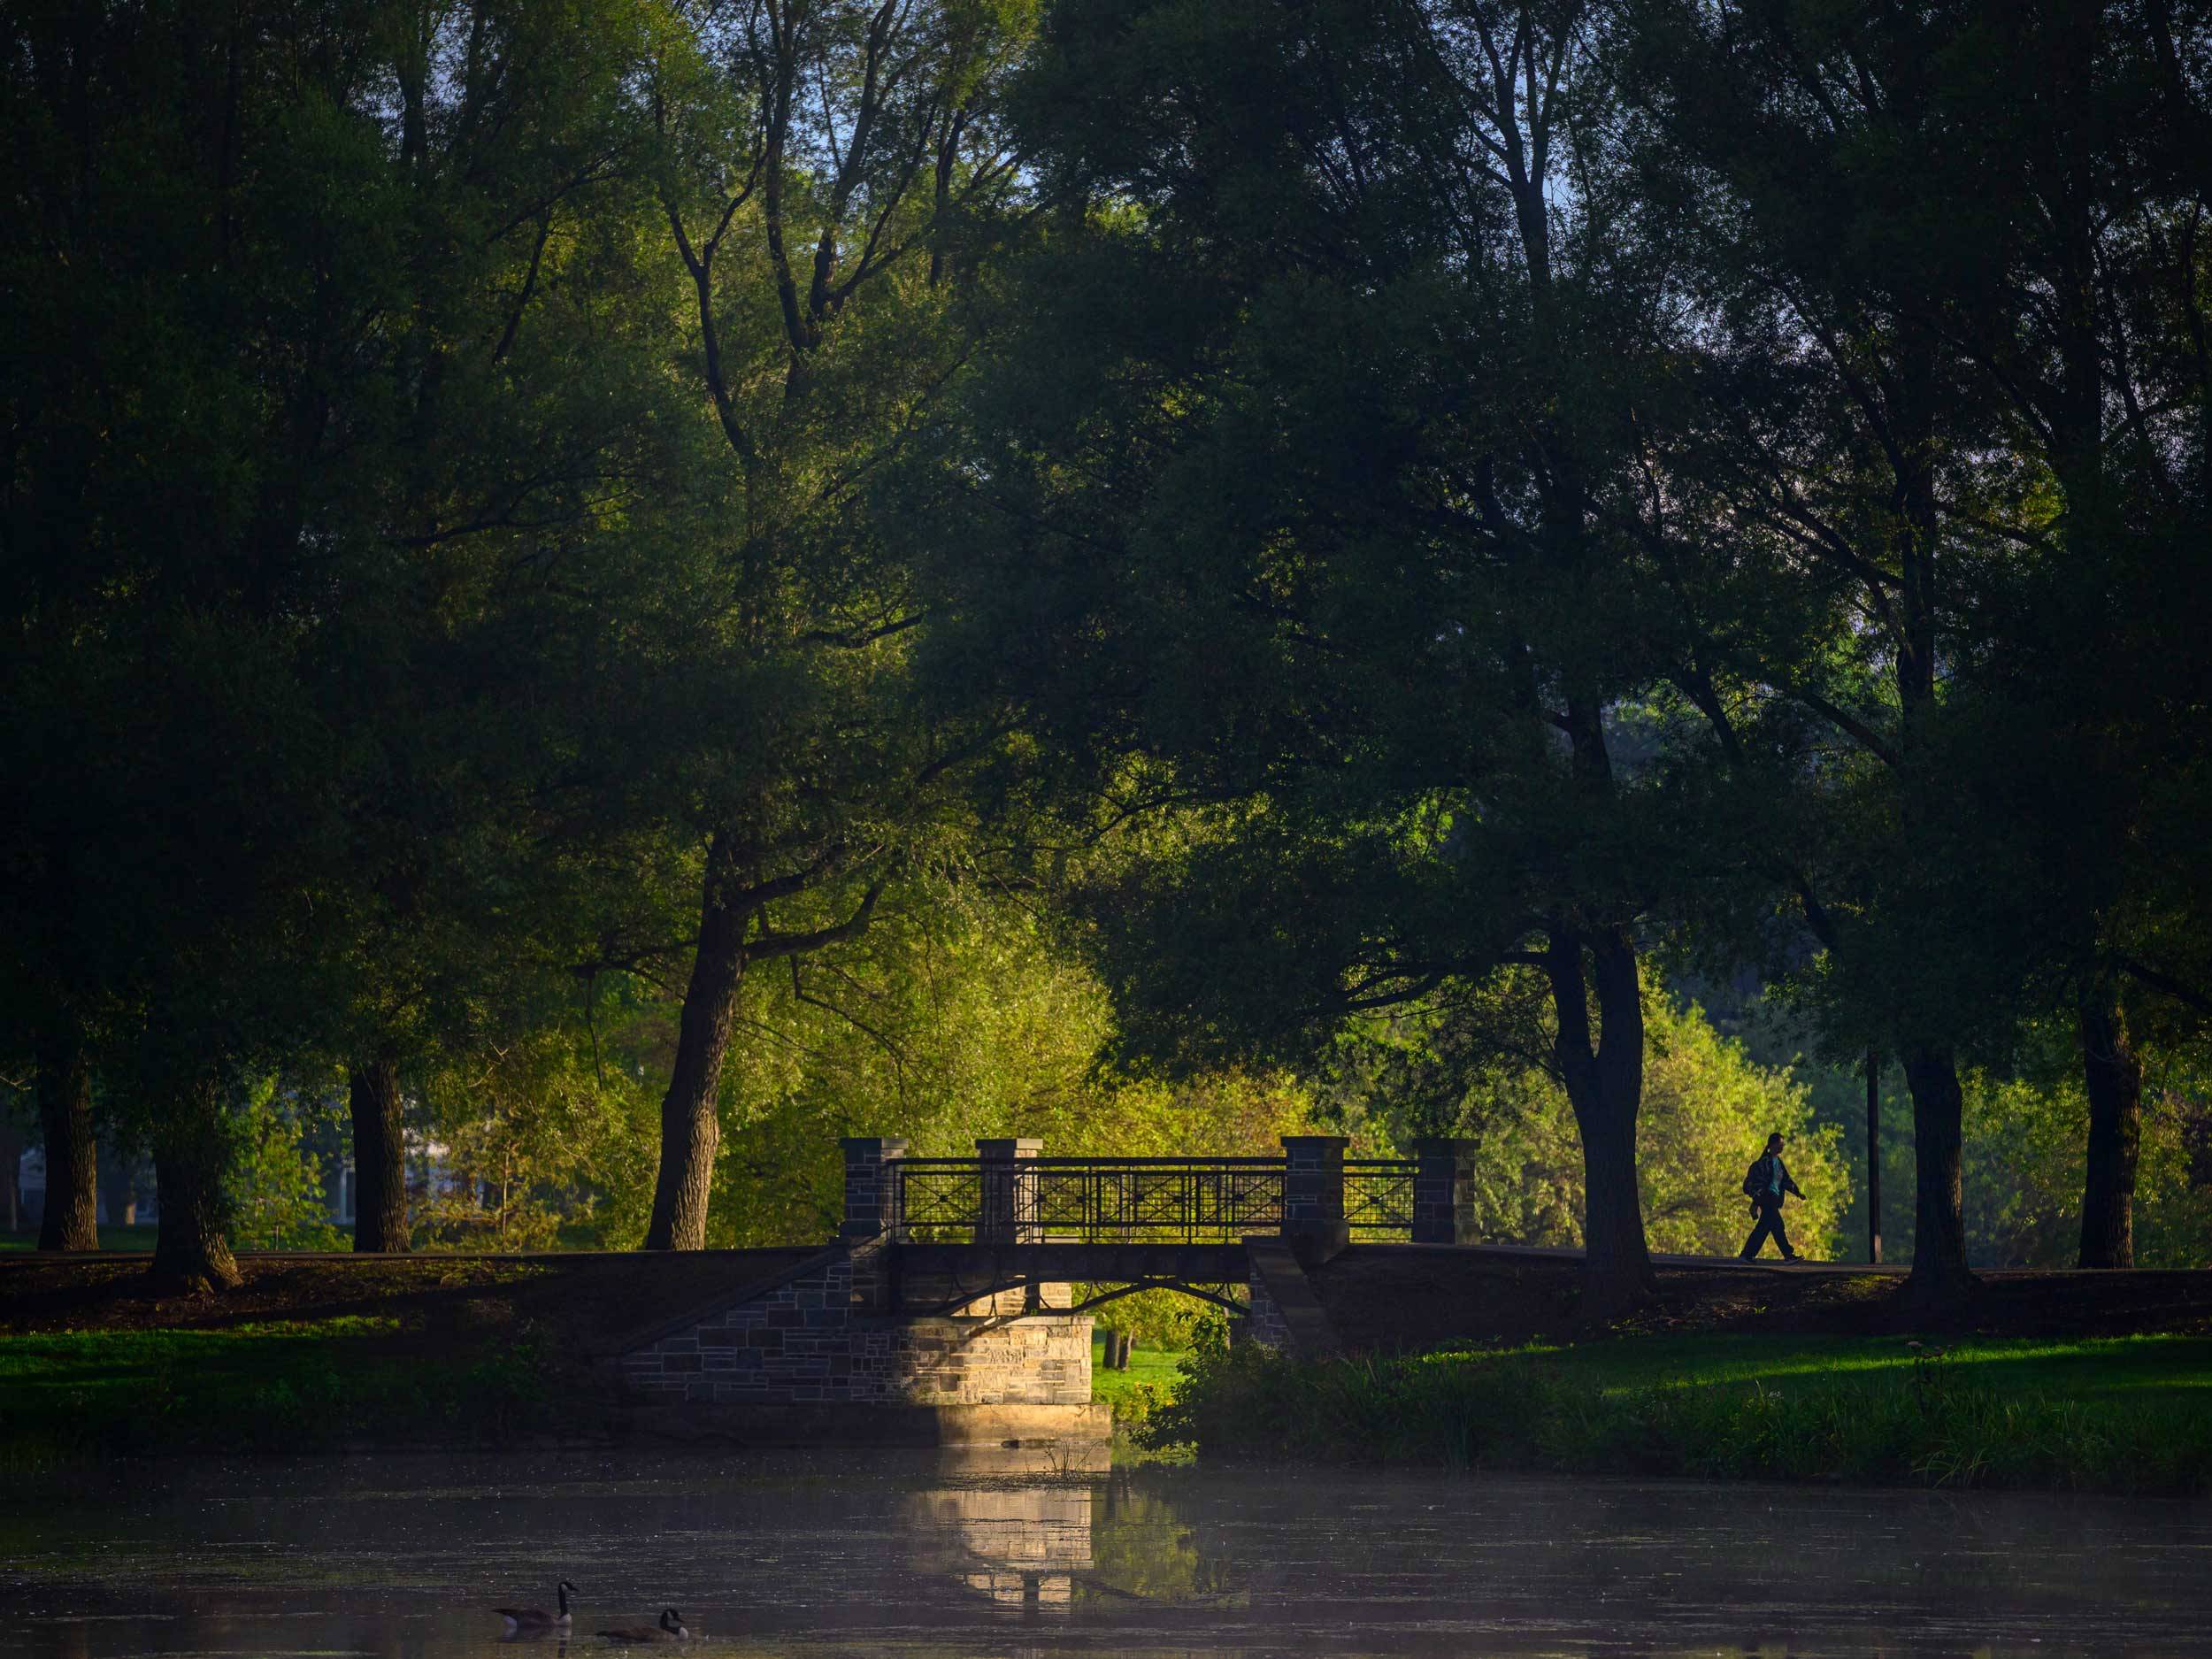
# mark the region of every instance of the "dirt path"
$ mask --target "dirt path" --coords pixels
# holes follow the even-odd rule
[[[0,1256],[0,1335],[63,1330],[219,1329],[244,1324],[366,1315],[395,1320],[389,1340],[430,1348],[527,1333],[563,1353],[588,1354],[606,1338],[682,1312],[804,1259],[810,1248],[690,1253],[359,1257],[345,1255],[243,1256],[244,1286],[219,1297],[155,1298],[146,1290],[143,1256]],[[1310,1276],[1340,1338],[1356,1349],[1417,1350],[1455,1340],[1517,1341],[1574,1333],[1579,1253],[1569,1250],[1358,1244]],[[1658,1296],[1621,1328],[1650,1331],[1771,1331],[1798,1333],[1881,1334],[1939,1328],[1897,1308],[1904,1271],[1850,1266],[1748,1265],[1701,1258],[1657,1257]],[[1996,1335],[2116,1335],[2153,1332],[2212,1332],[2212,1271],[1985,1271],[1975,1299],[1943,1329]]]

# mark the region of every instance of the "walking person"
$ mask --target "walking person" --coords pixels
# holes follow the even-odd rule
[[[1804,1197],[1791,1178],[1782,1159],[1783,1136],[1778,1133],[1770,1135],[1763,1156],[1753,1163],[1743,1182],[1743,1190],[1749,1198],[1756,1223],[1742,1251],[1740,1260],[1750,1261],[1758,1256],[1768,1236],[1773,1237],[1786,1262],[1799,1259],[1790,1242],[1783,1219],[1785,1194]]]

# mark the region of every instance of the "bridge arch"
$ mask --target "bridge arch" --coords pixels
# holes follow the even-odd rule
[[[1070,1312],[1083,1313],[1139,1292],[1158,1290],[1172,1292],[1211,1304],[1238,1317],[1248,1317],[1251,1310],[1248,1304],[1201,1286],[1170,1278],[1136,1281],[1116,1286],[1071,1305]]]
[[[1248,1304],[1202,1286],[1174,1277],[1145,1277],[1119,1283],[1079,1302],[1052,1308],[1051,1312],[1080,1315],[1140,1292],[1165,1291],[1185,1295],[1221,1309],[1235,1317],[1248,1317]],[[1027,1288],[1037,1282],[1033,1271],[1001,1275],[976,1289],[963,1285],[956,1294],[918,1311],[940,1316]]]

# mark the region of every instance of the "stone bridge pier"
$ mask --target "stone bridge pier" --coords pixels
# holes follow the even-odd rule
[[[601,1363],[638,1425],[674,1437],[752,1443],[1042,1445],[1097,1442],[1111,1437],[1109,1409],[1091,1400],[1092,1309],[1136,1289],[1170,1288],[1223,1305],[1242,1339],[1318,1356],[1337,1345],[1306,1272],[1366,1237],[1426,1243],[1469,1243],[1469,1143],[1422,1141],[1411,1159],[1348,1159],[1342,1137],[1286,1137],[1280,1158],[1048,1158],[1034,1139],[979,1140],[973,1158],[916,1158],[894,1137],[843,1141],[844,1205],[838,1239],[812,1257],[618,1341]]]

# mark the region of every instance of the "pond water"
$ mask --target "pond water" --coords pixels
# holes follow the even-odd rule
[[[2059,1498],[1522,1479],[1352,1471],[1141,1468],[1080,1473],[1033,1453],[618,1454],[542,1458],[403,1457],[136,1466],[66,1486],[18,1486],[0,1527],[0,1659],[291,1655],[426,1659],[500,1650],[499,1603],[550,1606],[557,1577],[581,1586],[572,1640],[533,1645],[549,1656],[604,1650],[590,1633],[679,1608],[709,1655],[2212,1655],[2212,1506]]]

